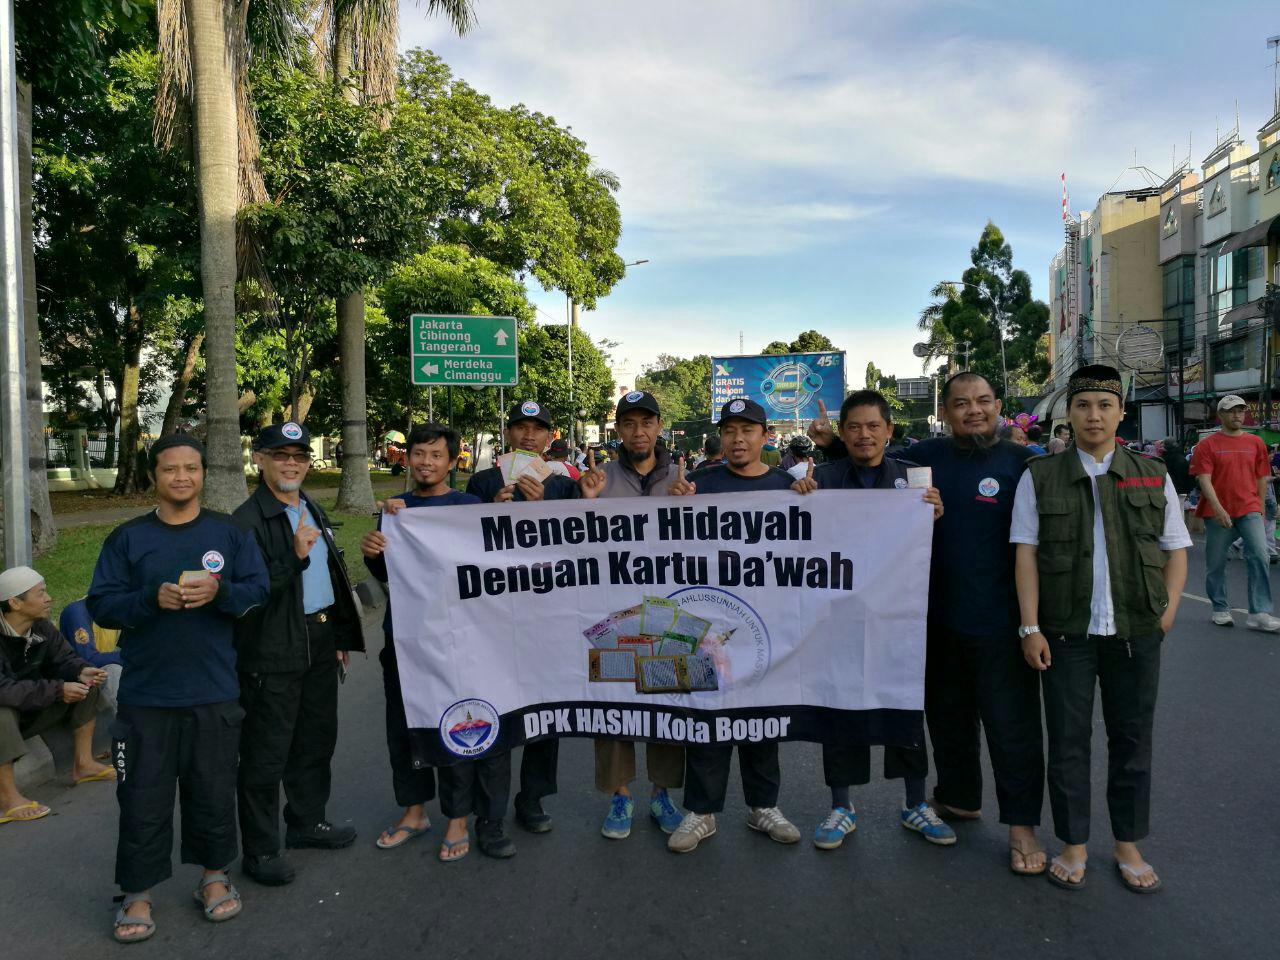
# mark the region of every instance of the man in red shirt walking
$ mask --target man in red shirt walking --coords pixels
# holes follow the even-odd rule
[[[1229,547],[1238,537],[1242,540],[1248,576],[1248,628],[1280,633],[1280,619],[1274,618],[1269,577],[1269,563],[1262,516],[1263,502],[1271,471],[1266,446],[1260,438],[1242,431],[1246,408],[1243,398],[1230,394],[1217,403],[1221,430],[1204,438],[1196,447],[1189,472],[1197,477],[1202,493],[1196,513],[1206,520],[1206,591],[1213,605],[1212,622],[1230,628],[1234,623],[1228,604],[1225,580],[1225,567]]]

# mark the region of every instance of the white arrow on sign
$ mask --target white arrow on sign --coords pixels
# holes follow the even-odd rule
[[[495,339],[497,346],[505,346],[509,338],[505,330],[500,328],[495,332]]]
[[[422,372],[427,376],[438,375],[439,371],[438,364],[428,363],[423,365]]]

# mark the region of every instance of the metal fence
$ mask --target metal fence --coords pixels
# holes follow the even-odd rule
[[[84,445],[91,469],[113,469],[119,466],[119,442],[115,434],[106,432],[46,431],[44,438],[46,469],[70,468],[78,465],[79,460],[75,453],[74,444],[79,442]],[[148,449],[154,438],[145,435],[142,442],[144,449]]]

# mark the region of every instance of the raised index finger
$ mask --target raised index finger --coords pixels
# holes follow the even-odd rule
[[[807,460],[807,466],[806,479],[813,480],[814,468],[814,461],[812,457],[808,457]]]
[[[587,465],[589,470],[594,470],[595,466],[594,448],[588,448]]]
[[[820,419],[825,420],[829,419],[827,410],[825,406],[825,403],[820,397],[817,402],[820,418]]]

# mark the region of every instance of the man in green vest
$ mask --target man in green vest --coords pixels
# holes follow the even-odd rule
[[[1137,455],[1116,443],[1116,430],[1124,414],[1121,375],[1112,367],[1093,365],[1081,368],[1069,380],[1068,414],[1076,439],[1061,453],[1032,459],[1017,488],[1010,538],[1016,545],[1015,575],[1022,623],[1019,632],[1026,661],[1041,673],[1049,748],[1048,785],[1055,832],[1065,847],[1050,865],[1049,880],[1073,891],[1084,886],[1090,818],[1090,751],[1095,684],[1100,686],[1109,753],[1107,797],[1119,874],[1129,891],[1154,894],[1162,882],[1135,845],[1148,834],[1153,716],[1157,694],[1161,644],[1173,621],[1187,574],[1186,548],[1191,545],[1176,493],[1162,462]]]

